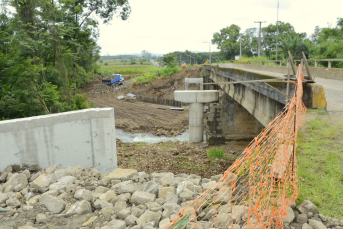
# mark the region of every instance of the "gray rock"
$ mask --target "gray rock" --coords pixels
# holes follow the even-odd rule
[[[14,187],[12,185],[8,184],[5,188],[4,193],[9,193],[14,192]]]
[[[130,215],[124,219],[125,225],[131,227],[129,226],[134,226],[136,223],[137,217],[133,216],[134,215]]]
[[[159,182],[163,187],[167,187],[171,186],[172,183],[174,178],[174,174],[172,173],[165,173],[161,178]]]
[[[163,210],[169,210],[171,212],[175,211],[178,212],[181,210],[181,206],[177,204],[173,203],[166,203],[162,205]]]
[[[302,229],[302,224],[294,222],[290,224],[291,229]]]
[[[161,198],[158,198],[154,201],[160,205],[163,205],[165,203],[165,199]]]
[[[134,185],[132,181],[130,180],[127,181],[121,182],[117,184],[112,186],[111,189],[114,190],[116,194],[129,193],[133,194],[136,190]]]
[[[126,202],[130,202],[131,198],[131,194],[129,193],[125,193],[120,195],[119,195],[115,198],[114,202],[121,200],[122,201]]]
[[[143,186],[142,190],[143,192],[147,192],[152,194],[157,195],[157,193],[159,189],[160,185],[156,182],[154,181],[150,181],[146,183]]]
[[[126,225],[124,221],[117,220],[113,220],[111,221],[105,226],[101,227],[101,229],[125,229],[126,227]]]
[[[288,224],[292,223],[295,217],[295,215],[292,208],[291,207],[287,207],[286,209],[287,217],[283,218],[283,222]]]
[[[80,214],[78,215],[90,213],[92,212],[91,204],[88,201],[84,200],[83,200],[76,202],[67,212],[66,214],[71,215],[76,214]]]
[[[343,227],[343,220],[340,220],[339,223],[339,225]]]
[[[98,199],[94,202],[94,207],[97,209],[102,209],[106,208],[113,207],[113,204],[106,201],[105,201]]]
[[[66,190],[67,186],[71,184],[74,184],[76,180],[76,178],[72,176],[65,176],[61,178],[57,183],[50,185],[50,190],[58,190],[58,191],[62,190]]]
[[[8,166],[12,167],[12,172],[15,173],[13,172],[18,172],[22,169],[21,168],[20,164],[12,164]]]
[[[327,228],[322,222],[310,219],[312,220],[309,221],[309,225],[314,229],[327,229]]]
[[[232,209],[232,218],[236,224],[240,223],[242,218],[245,213],[247,213],[249,208],[245,206],[241,205],[236,205],[238,206],[233,206]]]
[[[99,198],[100,200],[105,201],[110,203],[114,203],[116,198],[116,195],[114,191],[112,190],[110,190],[105,193],[100,195]]]
[[[23,162],[22,164],[22,168],[25,169],[27,169],[32,172],[40,171],[41,169],[40,165],[39,167],[37,163],[31,162]]]
[[[132,207],[132,215],[138,218],[145,212],[146,208],[143,208],[143,205],[141,205],[137,207],[135,206]]]
[[[218,228],[226,228],[232,225],[233,223],[232,215],[230,214],[222,214],[218,215],[215,219],[215,227]]]
[[[175,194],[175,188],[173,187],[161,187],[163,188],[159,188],[158,193],[158,197],[161,198],[166,199],[168,193],[172,193]]]
[[[50,184],[52,184],[56,182],[56,178],[55,174],[45,175],[47,174],[43,174],[38,177],[30,184],[32,188],[34,188],[38,191],[42,193],[46,192],[49,188]],[[33,177],[32,175],[31,180]]]
[[[119,211],[120,211],[127,208],[127,205],[125,201],[117,201],[114,206],[115,210],[116,215]]]
[[[297,208],[301,214],[308,214],[306,213],[311,212],[315,214],[319,214],[319,210],[317,208],[312,202],[308,200],[304,200],[302,204],[298,206],[297,207]]]
[[[118,211],[117,215],[119,218],[124,220],[125,219],[130,215],[131,215],[131,207],[123,209],[119,211]]]
[[[10,197],[7,201],[6,199],[6,205],[14,208],[20,207],[20,201],[15,197],[11,198]]]
[[[242,227],[238,224],[233,224],[233,226],[232,224],[230,228],[235,229],[239,229]],[[256,228],[257,228],[257,227],[256,226]]]
[[[179,183],[176,190],[176,194],[179,195],[185,190],[187,189],[193,192],[195,192],[194,184],[190,181],[184,181],[180,183]]]
[[[3,193],[3,187],[0,183],[0,193]]]
[[[208,208],[203,212],[202,212],[200,216],[204,217],[203,218],[203,220],[207,221],[212,219],[217,212],[217,210],[212,206]]]
[[[327,220],[326,216],[325,216],[322,214],[318,214],[318,217],[324,222],[328,221]]]
[[[224,187],[226,186],[222,187],[221,187],[217,194],[217,195],[214,196],[214,204],[226,204],[230,202],[231,200],[231,196],[230,192],[231,192],[229,187]]]
[[[308,218],[307,214],[299,214],[296,219],[296,223],[297,222],[301,224],[304,224],[308,222]]]
[[[180,193],[179,197],[180,195],[180,201],[183,202],[191,200],[193,200],[194,193],[187,190],[188,191],[184,191],[181,193]]]
[[[155,195],[148,192],[138,191],[134,192],[131,199],[131,203],[137,205],[145,204],[149,202],[154,202],[156,198],[156,196]]]
[[[228,203],[228,204],[220,206],[218,209],[218,214],[228,214],[232,212],[232,207],[231,203]]]
[[[313,213],[312,212],[308,212],[307,214],[308,218],[312,218],[313,217]]]
[[[158,224],[161,218],[162,213],[161,211],[155,212],[153,212],[148,210],[142,214],[137,220],[137,224],[143,226],[143,227],[147,225],[147,223],[153,222],[154,226]]]
[[[0,182],[5,182],[7,179],[7,177],[9,173],[7,172],[2,172],[0,176]]]
[[[47,221],[47,216],[45,214],[41,214],[41,213],[37,215],[36,218],[36,222],[37,224],[44,223]]]
[[[9,199],[8,194],[2,193],[0,193],[0,204],[2,204],[6,202],[6,200],[8,200]]]
[[[142,229],[142,226],[140,225],[136,225],[131,228],[132,229]]]
[[[170,192],[169,192],[166,197],[165,202],[166,203],[173,203],[177,204],[178,202],[178,197],[177,195]]]
[[[79,189],[81,190],[77,190],[75,193],[74,198],[79,199],[90,201],[92,201],[93,197],[93,195],[91,191],[84,189]]]
[[[47,172],[45,173],[49,174],[53,173],[61,168],[59,167],[61,166],[56,165],[52,165],[44,170]]]
[[[12,175],[8,182],[8,184],[12,185],[14,189],[15,193],[16,192],[23,190],[28,184],[28,180],[26,175],[24,174],[15,174],[13,175]]]
[[[29,180],[31,176],[31,174],[29,170],[25,170],[21,173],[24,174],[27,178],[27,180]]]
[[[40,203],[44,206],[51,212],[57,214],[61,213],[64,210],[67,203],[63,200],[57,197],[54,197],[50,195],[46,194],[40,197]]]
[[[220,178],[224,177],[223,176],[223,174],[218,174],[220,175],[211,176],[211,180],[213,180],[217,182],[221,179]]]
[[[204,190],[206,190],[213,186],[218,182],[215,181],[211,181],[206,183],[202,183],[202,185],[201,185]]]
[[[106,187],[100,186],[98,186],[95,190],[94,192],[97,193],[105,193],[109,191],[110,189]]]
[[[154,211],[155,212],[160,211],[162,210],[162,206],[155,202],[148,202],[150,203],[146,203],[146,205],[150,211]]]
[[[166,219],[162,219],[159,223],[159,228],[162,228],[162,226],[167,225],[169,222],[170,221],[169,218],[164,218]]]

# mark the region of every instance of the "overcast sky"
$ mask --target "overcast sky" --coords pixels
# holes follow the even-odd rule
[[[219,32],[223,28],[235,24],[241,27],[241,32],[248,28],[259,27],[253,21],[267,21],[261,25],[263,27],[276,22],[277,18],[277,0],[212,0],[210,1],[200,0],[129,0],[132,10],[130,17],[127,21],[123,21],[119,18],[115,18],[110,25],[100,25],[100,36],[98,42],[102,49],[101,55],[111,55],[135,53],[140,53],[143,49],[152,53],[165,54],[169,52],[185,50],[207,52],[209,51],[209,44],[201,42],[209,42],[215,32]],[[308,36],[313,33],[315,26],[326,27],[331,24],[332,27],[336,26],[337,18],[343,16],[343,0],[328,0],[324,1],[314,0],[279,0],[279,21],[288,22],[292,24],[295,28],[296,32],[306,32]],[[216,51],[216,45],[211,45],[211,50]]]

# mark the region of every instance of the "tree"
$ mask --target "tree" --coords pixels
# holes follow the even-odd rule
[[[178,64],[176,64],[175,56],[172,54],[167,54],[169,55],[165,55],[162,57],[163,65],[169,67],[174,67]]]
[[[234,24],[233,24],[229,27],[228,27],[221,29],[219,33],[218,32],[213,35],[212,44],[217,44],[219,49],[221,50],[220,53],[225,59],[234,59],[235,55],[239,54],[239,49],[240,45],[238,41],[238,40],[240,36],[239,31],[240,33],[240,27]]]
[[[76,93],[76,88],[84,86],[91,78],[98,68],[96,63],[99,59],[100,48],[96,42],[98,35],[98,21],[94,19],[95,15],[107,24],[117,13],[124,21],[130,15],[130,7],[127,0],[52,0],[9,0],[1,2],[0,25],[0,45],[8,41],[10,45],[0,46],[0,119],[24,117],[64,111],[85,108],[85,99]],[[15,9],[14,14],[7,12],[4,4],[11,4]]]
[[[242,43],[242,55],[248,57],[256,56],[257,55],[258,45],[258,38],[255,34],[257,33],[257,29],[255,28],[248,28],[250,29],[246,29],[244,33],[240,35],[240,39]]]

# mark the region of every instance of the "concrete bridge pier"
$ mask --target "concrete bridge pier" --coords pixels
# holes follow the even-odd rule
[[[218,91],[214,90],[205,90],[207,91],[199,90],[190,90],[186,91],[174,91],[174,99],[181,102],[186,103],[190,103],[189,108],[189,143],[203,142],[203,128],[204,104],[210,102],[218,100]]]

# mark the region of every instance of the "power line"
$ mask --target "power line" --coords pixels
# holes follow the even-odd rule
[[[253,23],[259,23],[260,24],[259,27],[259,36],[258,51],[258,57],[260,57],[261,45],[261,23],[265,23],[266,21],[261,22],[263,21],[256,21]]]

